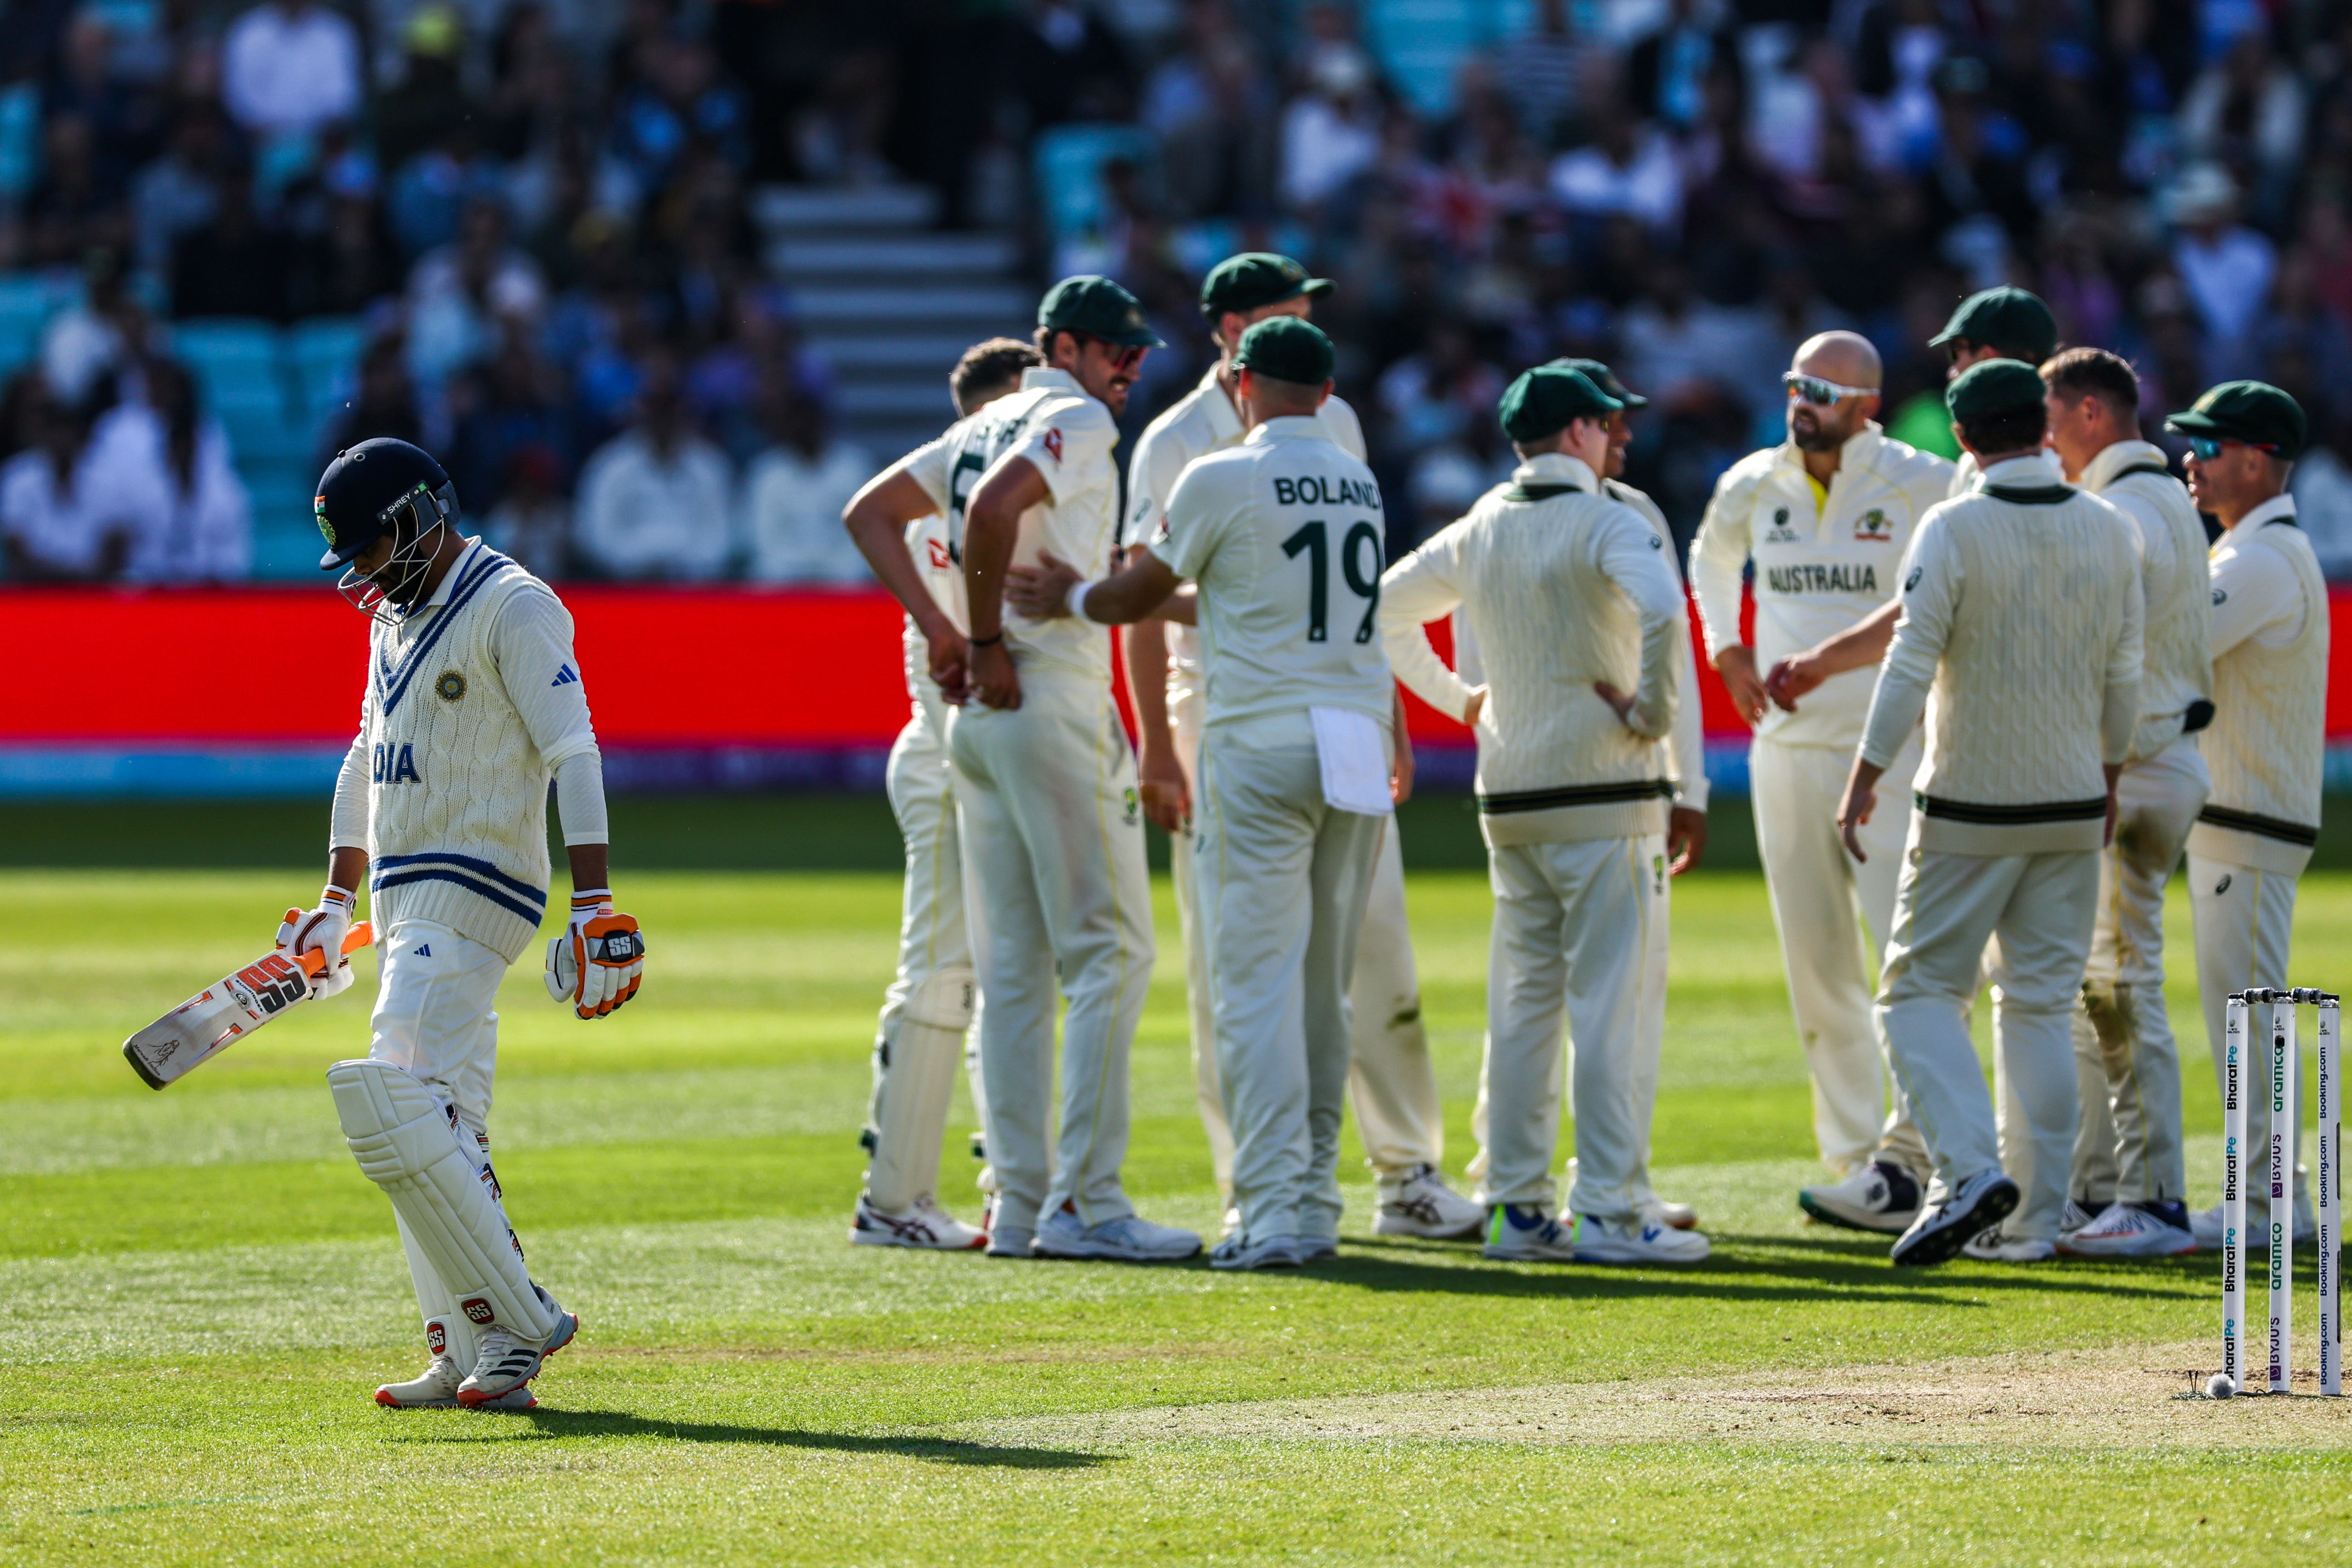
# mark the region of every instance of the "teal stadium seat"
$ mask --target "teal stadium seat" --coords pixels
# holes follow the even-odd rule
[[[32,273],[0,273],[0,375],[10,374],[37,357],[42,328],[59,298],[47,279]]]
[[[335,414],[355,394],[359,363],[370,337],[365,324],[356,318],[318,318],[296,323],[286,334],[286,357],[292,390],[295,417],[315,444]]]
[[[1368,0],[1362,8],[1364,35],[1383,75],[1423,115],[1443,118],[1454,108],[1456,82],[1462,67],[1473,55],[1528,27],[1535,8],[1529,0]]]
[[[1033,154],[1036,187],[1051,234],[1059,242],[1099,231],[1107,215],[1107,196],[1100,175],[1106,164],[1122,157],[1145,164],[1153,157],[1153,144],[1148,133],[1136,126],[1111,124],[1069,124],[1050,129],[1037,135]]]
[[[264,580],[317,582],[320,576],[316,564],[323,548],[313,513],[313,494],[316,476],[290,467],[239,468],[249,493],[254,542],[254,577]]]

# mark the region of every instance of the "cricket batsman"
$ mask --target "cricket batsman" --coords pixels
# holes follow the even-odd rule
[[[1381,840],[1352,984],[1353,1044],[1349,1081],[1359,1131],[1378,1185],[1374,1234],[1446,1237],[1475,1235],[1485,1211],[1449,1188],[1442,1173],[1444,1128],[1420,999],[1406,910],[1400,837],[1393,818]],[[1130,672],[1167,671],[1167,680],[1132,679],[1139,746],[1139,773],[1145,813],[1171,837],[1172,876],[1185,950],[1196,1093],[1220,1192],[1231,1194],[1234,1143],[1219,1076],[1209,952],[1198,931],[1192,816],[1206,710],[1203,658],[1191,595],[1181,595],[1122,633]],[[1195,389],[1155,418],[1140,437],[1129,469],[1125,547],[1139,552],[1160,536],[1177,480],[1196,458],[1241,445],[1248,429],[1239,409],[1236,355],[1244,331],[1276,315],[1304,318],[1332,285],[1288,257],[1252,251],[1226,258],[1203,279],[1200,303],[1220,356]],[[1313,415],[1334,444],[1360,462],[1366,455],[1360,423],[1346,401],[1331,395]],[[1395,761],[1403,787],[1410,789],[1411,746],[1399,728]]]
[[[956,1067],[976,1010],[977,984],[968,933],[961,835],[945,741],[948,708],[964,700],[967,644],[962,578],[940,508],[912,471],[937,466],[944,438],[921,447],[865,486],[845,510],[845,524],[882,582],[905,607],[904,666],[912,712],[889,753],[885,787],[902,836],[905,867],[898,967],[877,1025],[870,1114],[861,1138],[871,1160],[849,1234],[853,1243],[948,1250],[982,1248],[988,1236],[946,1213],[936,1197],[940,1153]],[[1024,371],[1041,363],[1034,347],[1012,339],[994,339],[968,349],[949,378],[955,406],[965,419],[1017,388]],[[975,1071],[973,1100],[984,1118],[984,1100]]]
[[[321,477],[314,510],[341,591],[372,618],[370,660],[359,728],[335,789],[328,878],[318,906],[297,920],[291,950],[327,954],[326,987],[350,984],[341,947],[366,878],[382,970],[368,1058],[335,1063],[327,1075],[342,1130],[362,1172],[387,1193],[407,1257],[432,1362],[419,1377],[378,1388],[376,1402],[390,1407],[529,1408],[543,1361],[574,1338],[579,1321],[530,1277],[490,1163],[488,1131],[497,1043],[496,989],[541,926],[551,880],[544,814],[553,780],[574,887],[565,931],[547,946],[548,989],[583,1021],[608,1016],[636,994],[645,949],[635,919],[616,911],[610,890],[604,779],[568,612],[545,584],[460,530],[455,487],[436,459],[406,441],[376,437],[340,453]]]

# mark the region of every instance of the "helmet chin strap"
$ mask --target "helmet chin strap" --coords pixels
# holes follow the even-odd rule
[[[430,563],[437,548],[435,538],[455,520],[455,506],[445,490],[429,495],[436,512],[431,524],[420,527],[422,506],[413,500],[404,508],[404,517],[394,528],[395,545],[383,564],[372,574],[362,574],[354,564],[338,580],[337,588],[352,605],[377,619],[397,624],[414,611],[424,594]],[[398,536],[404,524],[414,531],[404,542]]]

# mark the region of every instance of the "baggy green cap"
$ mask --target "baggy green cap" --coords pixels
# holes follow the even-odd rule
[[[1627,410],[1636,410],[1648,406],[1650,400],[1627,389],[1606,363],[1588,358],[1564,357],[1548,362],[1548,367],[1580,372],[1604,394],[1618,400]]]
[[[2011,358],[1980,362],[1949,383],[1945,400],[1953,421],[1965,425],[1990,416],[2045,408],[2046,386],[2034,366]]]
[[[2189,436],[2238,441],[2269,449],[2286,460],[2299,458],[2308,443],[2308,425],[2305,412],[2294,396],[2269,384],[2242,380],[2220,384],[2202,394],[2189,409],[2167,418],[2167,427]]]
[[[1237,367],[1283,382],[1318,387],[1331,378],[1335,359],[1334,348],[1327,335],[1309,322],[1294,316],[1276,316],[1252,325],[1242,336],[1234,362]]]
[[[1320,298],[1335,287],[1330,279],[1313,278],[1300,262],[1276,253],[1249,252],[1230,257],[1212,268],[1202,281],[1201,295],[1202,311],[1213,319],[1225,311],[1245,312],[1297,297]]]
[[[1504,433],[1516,443],[1530,442],[1553,434],[1580,418],[1601,418],[1622,408],[1625,404],[1598,388],[1581,371],[1544,364],[1524,373],[1507,387],[1497,409]]]
[[[1111,279],[1095,275],[1079,275],[1061,279],[1047,291],[1039,306],[1037,323],[1041,328],[1085,333],[1121,347],[1160,348],[1166,345],[1149,327],[1139,300]]]
[[[2011,286],[2001,286],[1977,292],[1959,303],[1940,332],[1929,340],[1930,347],[1962,339],[1975,344],[1995,348],[2005,355],[2037,365],[2053,354],[2057,344],[2057,327],[2048,305],[2034,293]]]

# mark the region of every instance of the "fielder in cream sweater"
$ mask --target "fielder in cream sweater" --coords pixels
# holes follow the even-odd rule
[[[554,782],[574,888],[567,932],[547,947],[548,989],[583,1020],[606,1016],[635,994],[645,952],[635,921],[613,908],[601,764],[566,610],[543,583],[457,529],[455,489],[435,459],[407,442],[377,437],[341,453],[320,479],[315,510],[341,588],[374,620],[361,728],[342,768],[333,806],[330,874],[319,906],[298,921],[292,948],[339,954],[362,878],[367,878],[382,972],[368,1058],[335,1063],[327,1075],[348,1146],[393,1203],[433,1360],[422,1376],[376,1390],[381,1405],[528,1408],[543,1359],[571,1342],[579,1323],[529,1276],[488,1159],[488,1129],[497,1049],[496,990],[541,928],[550,883],[545,803]]]
[[[2076,1121],[2071,1016],[2085,967],[2115,779],[2129,750],[2138,713],[2142,606],[2137,559],[2127,524],[2112,507],[2061,483],[2055,464],[2043,455],[2044,386],[2032,366],[1996,360],[1953,381],[1947,396],[1959,438],[1983,466],[1982,488],[1935,508],[1920,524],[1904,564],[1903,607],[1838,818],[1852,853],[1865,856],[1858,833],[1880,806],[1874,789],[1926,713],[1928,733],[1876,1016],[1935,1169],[1925,1208],[1891,1252],[1898,1265],[1945,1263],[1987,1232],[1993,1257],[2052,1256]],[[1966,1023],[1988,939],[1997,933],[1995,1037],[2008,1136],[2002,1136]]]
[[[2213,723],[2200,739],[2211,778],[2210,795],[2187,841],[2202,1004],[2217,1073],[2221,1070],[2226,997],[2233,990],[2288,985],[2291,935],[2299,875],[2311,857],[2320,823],[2330,629],[2326,587],[2311,544],[2297,524],[2286,481],[2308,438],[2305,415],[2293,397],[2265,384],[2235,381],[2210,389],[2168,424],[2191,438],[2188,467],[2191,493],[2227,530],[2210,555]],[[2296,1239],[2306,1239],[2316,1227],[2300,1171],[2293,1207]],[[2219,1246],[2221,1236],[2219,1207],[2190,1216],[2200,1245]],[[2269,1137],[2265,1100],[2251,1096],[2248,1133],[2258,1149]],[[2267,1039],[2269,1008],[2259,1007],[2249,1023],[2252,1038]]]
[[[1841,844],[1833,815],[1871,700],[1872,674],[1858,668],[1829,680],[1788,708],[1768,700],[1760,672],[1894,602],[1900,563],[1919,518],[1946,497],[1953,465],[1887,437],[1874,421],[1882,376],[1879,356],[1865,337],[1838,331],[1805,342],[1784,377],[1789,439],[1738,461],[1719,479],[1692,550],[1691,571],[1710,655],[1735,704],[1756,732],[1749,754],[1752,805],[1797,1027],[1811,1071],[1816,1149],[1840,1180],[1800,1192],[1800,1206],[1825,1223],[1899,1234],[1917,1215],[1927,1154],[1906,1116],[1889,1113],[1888,1083],[1870,1010],[1893,911],[1904,822],[1891,812],[1864,830],[1869,858],[1858,863]],[[1895,759],[1888,787],[1906,790],[1919,757],[1916,741]],[[1741,634],[1744,576],[1753,563],[1754,645]]]
[[[1476,786],[1496,900],[1490,968],[1486,1076],[1491,1097],[1481,1199],[1496,1206],[1486,1253],[1492,1258],[1627,1263],[1696,1261],[1708,1255],[1707,1238],[1642,1212],[1656,1060],[1662,1039],[1668,904],[1665,825],[1675,787],[1665,745],[1676,710],[1678,650],[1687,646],[1684,598],[1664,554],[1668,543],[1635,510],[1598,493],[1607,461],[1609,416],[1622,406],[1580,372],[1545,366],[1517,378],[1502,398],[1501,423],[1523,462],[1510,481],[1385,574],[1379,619],[1397,674],[1429,703],[1474,725],[1480,748]],[[1438,659],[1420,628],[1463,605],[1479,630],[1487,686],[1472,689]],[[1577,1156],[1568,1226],[1554,1215],[1562,1010],[1572,1032]]]
[[[2102,856],[2097,921],[2083,994],[2074,1022],[2080,1121],[2059,1251],[2095,1257],[2169,1256],[2194,1249],[2186,1212],[2179,1063],[2163,995],[2164,892],[2210,785],[2196,734],[2212,717],[2204,533],[2187,489],[2170,474],[2165,452],[2139,438],[2137,378],[2130,363],[2104,350],[2078,347],[2043,363],[2052,448],[2070,480],[2115,505],[2132,525],[2139,554],[2146,619],[2139,721],[2118,784],[2116,833]]]

